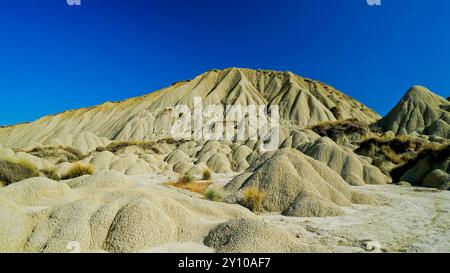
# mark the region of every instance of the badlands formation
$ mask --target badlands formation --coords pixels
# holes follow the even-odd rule
[[[189,81],[183,81],[145,96],[44,117],[35,122],[0,128],[0,252],[69,252],[73,244],[84,252],[418,252],[450,252],[450,102],[423,87],[413,86],[388,115],[384,118],[354,99],[323,83],[285,72],[231,68],[224,70],[211,70]],[[274,151],[264,149],[265,138],[256,140],[247,135],[245,139],[219,140],[176,138],[171,133],[171,128],[181,116],[174,115],[174,107],[184,105],[193,110],[195,97],[200,97],[204,105],[279,106],[279,144]]]

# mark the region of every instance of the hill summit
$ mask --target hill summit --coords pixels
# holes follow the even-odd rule
[[[355,119],[371,124],[380,118],[378,114],[356,100],[321,82],[301,77],[290,72],[282,72],[267,70],[257,70],[238,68],[230,68],[223,70],[210,70],[196,77],[192,80],[178,82],[168,87],[141,97],[133,98],[117,103],[109,102],[98,106],[65,112],[57,115],[47,116],[34,122],[0,129],[0,142],[6,147],[18,147],[22,148],[42,144],[58,144],[75,146],[87,152],[110,141],[147,140],[155,140],[170,136],[170,129],[175,121],[170,112],[176,105],[186,105],[192,109],[194,97],[200,97],[205,105],[256,105],[279,106],[281,123],[286,128],[293,126],[303,128],[319,124],[326,121],[334,121],[348,119]]]
[[[413,86],[404,96],[396,106],[389,112],[387,116],[382,119],[379,124],[383,129],[392,131],[398,135],[405,135],[415,132],[421,134],[438,136],[444,138],[450,138],[450,102],[444,98],[435,94],[426,88],[421,86]]]

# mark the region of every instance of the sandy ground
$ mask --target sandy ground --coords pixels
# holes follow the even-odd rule
[[[367,252],[369,242],[377,241],[381,246],[381,252],[450,252],[450,191],[444,191],[440,192],[436,190],[410,187],[406,188],[392,185],[384,186],[365,186],[356,188],[357,190],[377,196],[382,203],[377,206],[356,206],[346,209],[347,215],[340,217],[314,218],[297,218],[266,214],[260,217],[275,224],[314,244],[320,244],[326,247],[330,252]]]
[[[392,185],[369,185],[354,188],[354,189],[376,197],[379,201],[379,205],[355,205],[350,208],[345,208],[347,215],[339,217],[313,218],[286,217],[279,214],[260,214],[261,219],[272,223],[288,231],[309,244],[321,246],[328,252],[450,252],[450,191],[438,191],[433,189],[410,187],[403,187]],[[169,245],[141,251],[145,252],[198,252],[205,253],[214,251],[200,244],[187,242]],[[143,184],[150,183],[160,184],[169,181],[176,181],[176,177],[153,175],[129,176],[133,179]],[[223,185],[229,182],[233,175],[229,174],[212,177],[216,184]],[[371,250],[370,244],[380,245],[380,249]]]

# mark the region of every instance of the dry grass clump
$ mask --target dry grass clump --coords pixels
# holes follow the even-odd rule
[[[193,182],[194,182],[194,177],[191,175],[186,174],[182,176],[181,176],[178,181],[178,183],[185,184],[189,184]]]
[[[254,212],[257,212],[262,210],[262,203],[265,196],[265,193],[260,191],[255,187],[248,187],[243,193],[244,196],[241,204]]]
[[[103,149],[110,152],[115,153],[119,152],[119,151],[128,147],[135,146],[142,148],[144,150],[151,150],[154,146],[157,143],[153,141],[123,141],[119,142],[114,142],[110,144],[106,147],[102,148]]]
[[[213,183],[211,182],[206,182],[208,181],[201,182],[197,182],[185,183],[181,181],[177,181],[179,182],[171,182],[164,184],[167,186],[171,186],[182,189],[197,193],[203,195],[208,187]]]
[[[222,198],[221,194],[217,191],[213,189],[209,189],[203,194],[205,198],[211,201],[215,201],[216,202],[221,200]]]
[[[82,160],[87,156],[77,149],[70,146],[44,146],[40,147],[36,147],[30,150],[24,151],[34,156],[48,160],[57,164],[64,162],[68,162],[73,163]]]
[[[174,145],[177,147],[182,144],[186,142],[186,140],[176,140],[172,138],[164,138],[166,139],[161,139],[157,141],[140,141],[136,140],[130,141],[117,141],[112,143],[105,147],[99,147],[95,150],[98,152],[109,151],[115,154],[121,150],[128,147],[132,146],[136,146],[146,151],[151,151],[157,154],[162,154],[162,151],[156,146],[159,144],[163,144]]]
[[[95,171],[94,167],[90,164],[85,164],[78,162],[79,163],[75,163],[61,178],[62,180],[66,180],[76,178],[85,175],[91,175]]]
[[[410,169],[417,165],[422,159],[428,158],[430,162],[436,164],[440,164],[445,160],[450,157],[450,144],[428,144],[423,146],[420,152],[415,155],[415,156],[411,158],[402,165],[392,170],[390,174],[394,181],[400,181],[401,177]]]
[[[309,128],[318,134],[323,137],[328,137],[335,141],[343,138],[346,136],[353,134],[357,134],[361,136],[365,136],[371,133],[370,132],[369,125],[355,119],[348,119],[350,120],[334,121],[335,122],[327,121],[313,127]]]
[[[212,177],[212,173],[210,169],[209,168],[205,168],[202,173],[203,177],[203,180],[210,180]]]
[[[425,145],[423,140],[407,136],[400,136],[392,138],[380,137],[374,137],[367,139],[363,141],[359,144],[359,148],[354,151],[358,154],[368,156],[373,158],[381,156],[385,156],[387,160],[388,160],[395,164],[403,164],[407,162],[416,157],[417,153],[424,149]]]
[[[57,181],[61,180],[61,178],[57,173],[57,172],[55,168],[46,168],[42,170],[41,169],[42,174],[46,176],[48,178]]]
[[[157,141],[141,141],[137,140],[127,141],[117,141],[110,144],[106,147],[101,147],[97,148],[97,150],[102,151],[109,151],[113,153],[116,153],[122,149],[127,148],[125,147],[136,146],[142,148],[143,150],[150,151],[150,150],[155,152],[156,153],[160,153],[159,148],[155,145],[159,144],[163,144],[176,145],[177,147],[181,144],[185,143],[187,141],[183,140],[176,140],[172,138],[164,138],[166,139],[161,139]]]
[[[7,185],[24,180],[30,178],[39,176],[39,172],[34,165],[29,162],[24,160],[20,160],[16,161],[7,159],[0,159],[0,181]]]
[[[157,146],[159,142],[158,143],[154,141],[125,141],[123,142],[114,142],[109,145],[106,147],[100,147],[95,150],[98,152],[109,151],[115,154],[128,147],[135,146],[140,148],[147,152],[152,152],[156,154],[162,154],[162,152]]]

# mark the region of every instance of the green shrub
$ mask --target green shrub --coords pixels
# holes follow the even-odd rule
[[[77,163],[76,163],[70,168],[68,172],[64,174],[61,178],[62,180],[66,180],[76,178],[85,175],[89,175],[93,174],[94,170],[94,167],[90,164],[84,164],[79,162]]]
[[[203,180],[210,180],[212,177],[212,173],[210,169],[209,168],[205,168],[207,169],[204,169],[202,175],[203,173]]]
[[[257,212],[262,210],[262,203],[265,196],[265,193],[260,191],[255,187],[251,187],[246,189],[243,193],[244,197],[241,204],[254,212]]]
[[[348,135],[353,134],[357,134],[361,136],[365,136],[370,134],[369,125],[360,121],[356,119],[348,119],[350,120],[331,121],[327,121],[315,126],[309,128],[321,136],[330,138],[335,141],[336,141]]]
[[[7,185],[24,180],[30,178],[39,176],[39,172],[34,165],[27,161],[23,160],[16,161],[8,159],[0,159],[0,181],[4,182],[5,185]]]
[[[404,174],[409,170],[415,166],[422,160],[429,157],[429,161],[435,164],[440,164],[450,156],[450,144],[430,144],[423,146],[423,149],[417,154],[413,157],[406,161],[406,163],[399,166],[391,171],[390,174],[392,178],[395,182],[399,182]]]
[[[221,195],[215,190],[211,189],[208,190],[204,193],[204,197],[209,200],[212,201],[218,201],[222,199]]]
[[[64,162],[68,162],[73,163],[82,160],[86,157],[82,152],[75,148],[68,146],[39,146],[41,147],[36,147],[30,150],[23,151],[40,158],[45,159],[56,164]]]
[[[184,175],[181,177],[180,177],[178,182],[180,183],[187,184],[194,182],[194,179],[192,175],[184,174],[186,175]]]
[[[115,154],[119,152],[121,150],[128,147],[132,146],[136,146],[142,149],[147,151],[150,150],[156,153],[155,148],[157,149],[158,148],[154,146],[157,144],[153,141],[139,141],[133,140],[135,141],[128,141],[114,142],[110,144],[106,147],[104,149],[111,152]]]
[[[359,145],[359,148],[354,151],[360,155],[368,156],[373,158],[381,156],[385,156],[387,160],[395,164],[403,164],[407,162],[416,156],[419,152],[423,150],[425,146],[424,141],[417,138],[406,136],[401,136],[392,138],[386,137],[374,137],[363,140]]]
[[[106,147],[97,147],[96,150],[96,152],[103,152],[107,151]]]

